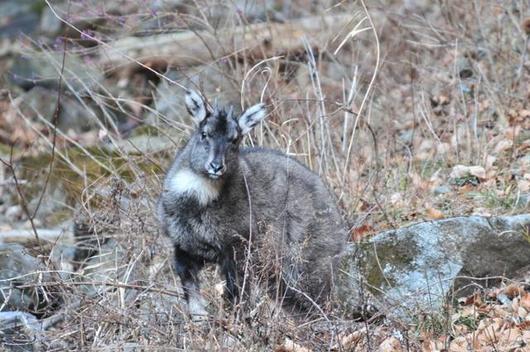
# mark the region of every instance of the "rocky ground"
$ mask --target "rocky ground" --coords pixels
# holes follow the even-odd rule
[[[164,0],[84,1],[4,0],[0,4],[0,349],[19,350],[160,350],[397,351],[526,351],[530,342],[530,290],[528,285],[530,256],[530,65],[529,57],[530,9],[527,1],[441,2],[422,0],[361,2]],[[193,324],[181,310],[179,282],[172,271],[170,244],[159,232],[154,209],[164,171],[193,126],[183,106],[183,86],[196,86],[208,96],[241,109],[262,100],[270,107],[270,118],[246,143],[274,147],[295,157],[323,176],[336,195],[350,227],[352,243],[337,285],[338,308],[311,320],[289,315],[257,288],[252,311],[235,317],[227,313],[219,293],[223,285],[213,269],[208,271],[204,291],[210,302],[211,320],[203,324]]]

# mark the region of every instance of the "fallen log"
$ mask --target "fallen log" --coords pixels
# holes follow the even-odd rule
[[[0,243],[25,243],[31,241],[36,241],[37,237],[32,229],[13,229],[15,230],[0,231]],[[64,229],[37,229],[38,239],[42,241],[51,242],[53,243],[58,242],[64,242],[73,243],[73,235],[70,230]]]
[[[264,58],[303,49],[302,37],[306,36],[310,43],[322,47],[342,31],[346,34],[351,29],[348,23],[352,21],[352,15],[329,15],[302,18],[285,23],[258,23],[245,26],[238,26],[213,32],[206,30],[193,32],[189,31],[156,35],[148,37],[130,37],[121,39],[101,47],[100,52],[101,63],[108,67],[123,66],[128,60],[132,65],[136,61],[146,64],[180,66],[187,66],[205,64],[221,58],[243,54],[252,55],[254,59]],[[341,40],[337,40],[338,46]]]

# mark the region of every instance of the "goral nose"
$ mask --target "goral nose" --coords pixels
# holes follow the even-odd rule
[[[211,170],[216,173],[220,172],[223,168],[223,165],[219,163],[213,162],[211,162],[210,165]]]

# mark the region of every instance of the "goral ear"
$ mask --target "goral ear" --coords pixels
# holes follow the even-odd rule
[[[247,109],[240,117],[238,121],[239,126],[243,134],[245,134],[252,130],[256,125],[266,117],[267,113],[265,106],[262,102],[253,106]]]
[[[207,107],[204,99],[199,93],[191,89],[186,90],[185,100],[186,108],[197,124],[201,122],[206,118],[207,114]]]

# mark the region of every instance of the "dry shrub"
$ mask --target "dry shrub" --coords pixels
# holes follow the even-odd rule
[[[342,3],[294,1],[266,2],[268,20],[334,13],[351,13],[353,21],[340,33],[328,33],[336,39],[316,47],[310,45],[265,61],[235,52],[192,69],[168,67],[155,61],[126,71],[118,67],[106,67],[104,81],[89,81],[81,88],[70,87],[66,94],[101,112],[95,122],[99,129],[75,137],[59,130],[56,157],[65,173],[54,176],[66,183],[80,182],[82,192],[73,196],[86,237],[78,239],[90,258],[76,258],[78,270],[58,284],[64,288],[63,299],[64,319],[48,332],[47,347],[78,349],[115,349],[262,350],[280,346],[278,350],[324,349],[353,350],[375,348],[402,327],[390,322],[388,330],[368,326],[362,334],[350,332],[358,327],[349,320],[324,315],[304,323],[278,308],[281,296],[263,293],[271,276],[277,276],[284,253],[271,241],[249,261],[249,284],[254,294],[248,311],[227,310],[217,288],[222,284],[213,269],[207,270],[204,291],[211,304],[212,319],[202,324],[192,324],[181,310],[179,282],[171,268],[171,245],[160,233],[155,217],[155,206],[163,171],[191,128],[189,120],[178,107],[164,115],[154,112],[157,101],[155,86],[161,82],[195,83],[214,99],[217,95],[232,104],[248,106],[262,100],[270,106],[270,118],[246,141],[250,145],[261,145],[278,149],[299,159],[323,177],[338,197],[342,211],[354,228],[384,229],[427,217],[440,217],[486,211],[493,213],[517,211],[515,203],[504,203],[498,198],[511,199],[530,172],[530,164],[523,160],[529,145],[523,122],[529,108],[530,81],[525,54],[528,35],[519,27],[529,10],[525,1],[489,4],[478,2],[431,2],[419,1],[371,1],[366,13],[362,2]],[[259,18],[224,2],[208,1],[184,2],[181,13],[146,13],[143,1],[122,2],[122,19],[83,1],[73,1],[76,11],[69,24],[78,26],[93,15],[104,23],[80,34],[70,27],[79,38],[67,42],[66,56],[84,57],[86,66],[100,68],[91,49],[101,41],[112,47],[114,38],[160,31],[169,28],[184,30],[231,28]],[[433,192],[440,186],[448,185],[451,168],[458,164],[484,166],[485,176],[481,183],[434,197]],[[18,136],[34,136],[32,153],[50,152],[50,124],[37,115],[38,130],[30,119],[12,107],[19,123],[13,132]],[[121,138],[129,133],[125,127],[141,125],[151,138],[161,138],[168,144],[160,150],[138,149]],[[419,349],[421,344],[401,335],[402,348]],[[160,24],[146,31],[141,22],[158,20]],[[353,28],[364,29],[341,44]],[[491,206],[484,210],[484,199],[492,193]],[[394,337],[382,346],[396,346]],[[506,140],[506,148],[498,149],[498,143]],[[76,146],[76,156],[66,147]],[[45,45],[38,50],[54,51]],[[1,132],[2,141],[11,136]],[[184,95],[177,87],[174,95]],[[256,266],[254,260],[268,265]],[[113,152],[100,153],[107,147]]]

